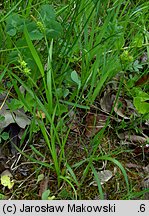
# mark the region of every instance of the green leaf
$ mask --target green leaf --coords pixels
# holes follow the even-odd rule
[[[31,40],[41,40],[43,38],[43,34],[41,33],[37,27],[36,23],[34,22],[30,22],[26,25],[27,27],[27,29]]]
[[[12,51],[8,54],[8,62],[10,62],[14,64],[18,64],[18,51],[14,50]]]
[[[17,32],[15,28],[12,28],[8,30],[7,33],[11,36],[15,36]]]
[[[42,200],[48,200],[48,198],[50,194],[50,190],[48,189],[49,190],[45,190],[42,194]]]
[[[6,22],[6,30],[7,34],[9,34],[11,36],[15,36],[17,32],[23,32],[24,21],[25,20],[18,15],[19,14],[13,13],[7,17]]]
[[[38,183],[44,179],[44,174],[39,174],[41,175],[38,175],[37,183]]]
[[[55,196],[50,196],[52,197],[48,197],[48,200],[54,200],[55,198]]]
[[[59,104],[59,106],[56,111],[56,115],[59,116],[63,114],[64,113],[68,112],[68,110],[67,106],[63,104]]]
[[[69,90],[68,89],[58,88],[56,90],[56,94],[58,98],[63,98],[61,97],[65,98],[69,93]]]
[[[13,177],[9,170],[6,170],[2,172],[1,177],[1,184],[6,187],[8,187],[8,189],[12,189],[12,188],[14,185],[14,180],[12,180],[12,176]]]
[[[142,33],[140,33],[135,36],[133,42],[131,43],[137,47],[142,47],[142,46],[144,42],[144,37]]]
[[[141,97],[135,97],[133,101],[134,105],[135,106],[139,113],[144,114],[149,113],[149,103],[142,100],[144,99]]]
[[[1,115],[0,116],[0,121],[4,121],[5,119],[5,117]]]
[[[123,35],[122,35],[118,37],[117,37],[115,41],[115,45],[117,49],[120,49],[124,46],[125,40]]]
[[[25,99],[30,108],[35,106],[35,102],[36,104],[35,100],[31,94],[27,92],[25,96]]]
[[[1,138],[6,141],[7,140],[9,139],[9,133],[5,132],[4,131],[1,135]]]
[[[42,19],[42,21],[48,21],[46,22],[53,20],[55,20],[56,15],[55,14],[54,10],[52,6],[48,4],[44,4],[46,5],[42,5],[39,10],[40,10],[40,16]]]
[[[60,37],[60,36],[62,33],[62,28],[61,24],[54,20],[50,20],[52,21],[47,21],[49,22],[45,24],[46,26],[46,34],[47,38],[55,38]]]
[[[98,174],[96,170],[92,164],[91,163],[91,168],[94,175],[95,179],[97,183],[98,189],[100,195],[100,199],[103,200],[104,200],[104,196],[101,184]]]
[[[44,76],[44,69],[42,63],[38,54],[31,40],[30,36],[26,27],[25,25],[24,33],[28,46],[35,61],[37,65],[42,76],[43,78]]]
[[[139,69],[143,69],[142,65],[138,63],[140,62],[137,60],[133,63],[133,67],[136,72],[139,72]]]
[[[62,32],[62,28],[61,24],[56,21],[56,15],[54,10],[52,6],[47,4],[46,5],[42,5],[39,10],[40,14],[40,17],[39,18],[44,25],[46,29],[46,37],[49,38],[55,38],[60,36]]]
[[[76,71],[72,71],[71,76],[71,78],[78,86],[79,89],[81,86],[81,81]]]
[[[133,99],[133,103],[137,110],[140,114],[145,114],[149,113],[149,103],[147,102],[149,99],[149,94],[143,91],[142,90],[142,89],[138,87],[133,87],[131,91],[134,97]]]
[[[12,99],[10,103],[8,105],[9,109],[12,111],[16,110],[23,107],[23,103],[19,100],[15,99]]]
[[[4,195],[0,193],[0,200],[4,200],[5,199],[5,195]]]

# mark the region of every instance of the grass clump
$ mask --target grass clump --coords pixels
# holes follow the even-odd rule
[[[134,129],[138,134],[145,133],[141,125],[147,123],[148,117],[148,64],[147,60],[149,56],[148,43],[148,3],[143,1],[121,1],[110,0],[100,1],[94,0],[70,1],[37,1],[31,0],[26,2],[22,1],[7,1],[1,6],[0,29],[1,44],[0,89],[1,94],[6,94],[7,104],[11,112],[20,109],[30,118],[30,124],[24,129],[24,134],[17,143],[16,148],[23,158],[18,160],[16,154],[17,165],[11,170],[16,176],[18,182],[15,184],[13,193],[6,191],[6,195],[19,199],[29,198],[36,199],[55,199],[130,199],[136,196],[145,194],[141,188],[137,189],[138,181],[142,178],[140,172],[134,173],[125,166],[129,161],[143,167],[147,165],[148,155],[142,151],[137,157],[129,145],[124,145],[128,133]],[[29,166],[28,170],[34,174],[27,177],[33,181],[29,186],[32,192],[24,192],[23,185],[24,180],[20,180],[16,173],[19,175],[18,163]],[[124,104],[118,98],[125,98],[133,103],[136,110],[128,118],[121,109]],[[100,170],[106,170],[111,169],[114,177],[103,185],[99,176]],[[112,104],[109,99],[102,111],[101,99],[108,92],[115,95]],[[101,114],[106,120],[99,131],[101,125],[97,125],[98,118]],[[89,114],[96,116],[93,122],[88,125]],[[97,131],[91,135],[87,135],[86,128],[92,133],[92,127]],[[44,174],[42,181],[37,181],[39,174]],[[125,135],[122,140],[119,135],[123,131]],[[106,110],[109,104],[111,110]],[[142,148],[146,149],[146,142]],[[123,155],[130,155],[124,159]],[[138,157],[138,163],[134,158]],[[22,196],[18,190],[22,190]],[[47,177],[50,184],[46,182]],[[97,185],[91,183],[95,181]]]

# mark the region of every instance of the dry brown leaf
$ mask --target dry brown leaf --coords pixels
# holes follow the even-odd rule
[[[39,197],[42,197],[43,192],[47,190],[48,189],[48,185],[49,179],[47,176],[42,180],[40,182],[40,186],[39,193]]]
[[[140,59],[142,63],[146,63],[148,60],[148,56],[147,52],[144,52],[140,58]]]
[[[135,148],[134,153],[137,155],[142,154],[143,151],[144,153],[145,154],[149,154],[149,147],[144,146],[146,147],[139,147],[139,146]]]
[[[144,189],[148,189],[149,187],[149,173],[143,180],[141,183],[141,184],[143,188]],[[149,200],[149,192],[147,192],[144,197],[145,200]]]
[[[127,107],[127,104],[125,100],[121,98],[116,102],[114,109],[115,113],[119,116],[125,119],[131,119],[125,115]]]
[[[131,163],[126,163],[125,166],[129,168],[132,168],[143,169],[143,166],[137,164]]]
[[[135,82],[135,86],[138,86],[143,85],[149,83],[149,74],[146,74],[142,76]]]
[[[136,115],[135,108],[131,102],[131,101],[124,98],[120,97],[116,103],[114,109],[115,113],[119,116],[125,119],[130,119],[131,114]],[[101,109],[106,113],[110,113],[112,109],[112,107],[114,104],[115,99],[116,97],[113,92],[112,90],[108,89],[109,90],[105,91],[104,96],[101,98],[100,103]]]
[[[36,113],[36,117],[40,118],[41,119],[45,119],[45,117],[46,117],[44,112],[40,110],[41,111],[37,111]]]
[[[100,103],[101,109],[105,112],[110,113],[112,109],[113,104],[115,96],[110,92],[105,92],[103,97],[101,98]]]
[[[135,135],[125,135],[125,139],[128,140],[130,140],[132,142],[137,142],[142,144],[146,142],[147,140],[147,139],[141,136]]]
[[[86,117],[86,126],[85,135],[88,137],[90,137],[94,135],[102,129],[105,125],[107,118],[107,116],[103,114],[100,114],[88,113]]]
[[[149,164],[145,167],[144,168],[144,172],[147,174],[149,174]]]
[[[129,132],[126,132],[118,134],[118,136],[120,139],[124,139],[131,142],[135,142],[136,144],[136,142],[142,144],[146,142],[147,141],[147,137],[144,137],[136,135],[130,135]]]
[[[102,185],[110,180],[113,176],[113,175],[112,171],[108,170],[106,170],[98,172],[98,177],[100,181],[101,185]],[[97,185],[96,181],[94,181],[91,183],[95,186],[97,186]]]
[[[71,110],[68,115],[69,115],[69,122],[67,124],[69,128],[73,131],[77,133],[79,133],[79,125],[78,124],[79,120],[76,114],[73,110]]]
[[[31,120],[29,118],[22,109],[18,109],[18,110],[12,112],[8,109],[7,105],[4,105],[0,111],[0,115],[1,115],[5,118],[4,121],[0,122],[0,129],[3,129],[12,123],[17,123],[19,127],[24,128],[28,125],[30,124]]]

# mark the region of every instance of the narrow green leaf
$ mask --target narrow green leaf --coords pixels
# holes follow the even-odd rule
[[[100,158],[99,156],[99,160],[107,160],[112,162],[118,166],[122,172],[125,180],[128,193],[129,194],[130,193],[129,184],[128,177],[126,172],[124,168],[121,163],[117,160],[113,158],[105,156],[101,156]]]
[[[93,165],[94,164],[91,164],[91,168],[93,173],[95,177],[96,182],[97,182],[98,189],[99,191],[101,201],[102,200],[104,200],[104,194],[103,193],[101,184],[99,179],[98,174],[96,170]]]
[[[25,25],[24,32],[24,34],[29,48],[31,52],[35,62],[36,62],[37,65],[42,76],[43,78],[44,76],[44,69],[39,56],[31,40],[27,29]]]

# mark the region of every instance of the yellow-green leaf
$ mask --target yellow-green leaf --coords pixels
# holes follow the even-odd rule
[[[8,189],[12,189],[12,188],[14,185],[14,180],[12,180],[12,176],[13,177],[11,173],[10,174],[9,170],[5,170],[1,175],[1,184],[6,187],[8,187]]]

